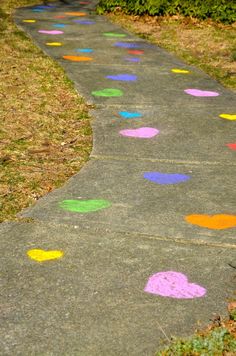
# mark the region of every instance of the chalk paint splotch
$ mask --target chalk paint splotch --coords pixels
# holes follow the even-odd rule
[[[206,294],[206,289],[198,284],[188,282],[188,277],[184,274],[179,272],[171,271],[163,271],[152,275],[149,279],[144,289],[145,292],[156,295],[178,299],[190,299],[202,297]]]
[[[104,89],[93,91],[92,90],[92,94],[93,96],[102,97],[119,97],[123,96],[123,91],[119,89],[111,88],[104,88]]]
[[[188,70],[174,68],[170,70],[173,71],[171,72],[178,74],[188,74],[191,72]]]
[[[218,92],[213,91],[209,91],[197,89],[188,89],[184,90],[185,93],[191,95],[191,96],[200,97],[216,97],[220,95]]]
[[[118,74],[116,75],[109,75],[105,77],[108,79],[110,79],[116,81],[135,81],[137,80],[137,76],[136,75],[128,74]]]
[[[193,214],[185,216],[185,219],[189,224],[196,225],[200,227],[217,230],[221,230],[236,227],[236,215],[222,214],[209,215],[203,214]]]
[[[63,45],[63,43],[59,42],[47,42],[46,45],[48,46],[52,46],[59,47]]]
[[[128,48],[126,49],[133,48],[140,48],[141,45],[136,43],[130,42],[116,42],[114,45],[114,46],[124,48]]]
[[[222,113],[224,114],[220,114],[219,117],[227,120],[234,121],[236,120],[236,114],[228,114]]]
[[[229,143],[225,145],[230,148],[232,150],[236,150],[236,143]]]
[[[59,206],[64,210],[72,212],[82,213],[86,213],[93,212],[103,209],[108,208],[111,206],[111,202],[107,200],[101,199],[90,199],[88,200],[65,200],[59,203]]]
[[[106,37],[110,37],[121,38],[128,36],[126,34],[113,32],[105,32],[102,34]]]
[[[154,183],[161,185],[166,185],[177,184],[182,183],[188,181],[191,177],[188,175],[176,173],[171,173],[151,172],[145,172],[143,175],[144,178]]]
[[[122,118],[127,119],[134,119],[142,117],[142,114],[138,112],[121,111],[120,111],[119,114]]]
[[[124,60],[130,62],[137,63],[141,61],[141,59],[137,57],[124,57]]]
[[[147,139],[152,138],[159,134],[159,130],[155,128],[149,127],[139,127],[141,128],[133,129],[127,129],[119,131],[120,135],[128,137]]]
[[[42,34],[53,35],[60,35],[64,33],[63,31],[57,30],[39,30],[38,32]]]
[[[82,56],[76,56],[67,55],[63,56],[63,59],[75,62],[81,62],[92,61],[93,59],[92,57]]]
[[[64,253],[63,251],[57,250],[50,250],[48,251],[40,249],[33,249],[26,252],[29,258],[38,262],[44,262],[46,261],[58,259],[63,257]]]

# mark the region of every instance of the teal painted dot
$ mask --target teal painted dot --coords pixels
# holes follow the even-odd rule
[[[93,96],[110,97],[119,97],[123,95],[123,91],[119,89],[107,88],[104,89],[96,91],[93,91],[92,94]]]
[[[123,118],[128,119],[137,118],[142,117],[142,114],[138,112],[132,112],[124,111],[120,111],[119,113]]]
[[[67,25],[63,24],[54,24],[53,27],[58,28],[63,28]]]
[[[91,199],[93,200],[65,200],[59,203],[59,205],[62,209],[73,212],[84,213],[93,212],[97,211],[101,209],[107,208],[111,206],[111,204],[109,201],[100,199],[99,200],[95,200]]]
[[[76,49],[76,52],[85,53],[89,53],[93,52],[93,49],[87,48],[82,48],[84,49],[80,48],[82,49],[78,48],[80,49]]]

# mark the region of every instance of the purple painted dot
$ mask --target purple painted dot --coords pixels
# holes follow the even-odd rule
[[[135,81],[137,80],[137,76],[136,75],[126,74],[120,74],[116,75],[110,75],[105,77],[108,79],[119,81]]]
[[[218,92],[210,91],[201,90],[197,89],[188,89],[184,90],[185,92],[186,93],[193,96],[200,97],[215,97],[221,95]]]
[[[95,24],[95,21],[87,20],[74,20],[75,23],[78,23],[84,25],[90,25]]]
[[[115,46],[123,48],[139,48],[140,46],[139,44],[130,42],[117,42],[113,45]]]
[[[176,184],[189,180],[191,177],[187,175],[175,173],[169,173],[151,172],[145,172],[143,176],[146,179],[157,184],[163,185]]]
[[[124,60],[131,62],[139,62],[142,60],[140,58],[136,57],[125,57]]]
[[[63,31],[55,30],[39,30],[38,32],[43,34],[56,35],[62,34],[64,33]]]

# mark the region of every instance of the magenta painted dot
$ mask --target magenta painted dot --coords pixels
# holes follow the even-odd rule
[[[62,34],[64,33],[63,31],[55,30],[39,30],[38,32],[43,34],[56,35]]]
[[[138,138],[151,138],[155,136],[159,133],[159,130],[155,128],[147,127],[140,127],[142,128],[134,129],[129,129],[121,130],[119,133],[123,136]]]
[[[221,95],[218,92],[210,91],[201,90],[197,89],[188,89],[184,90],[185,92],[186,93],[193,96],[200,97],[215,97]]]
[[[137,76],[136,75],[126,74],[120,74],[116,75],[110,75],[105,77],[108,79],[119,81],[135,81],[137,80]]]
[[[146,179],[157,184],[163,185],[176,184],[184,182],[190,179],[190,176],[182,174],[174,173],[169,173],[151,172],[145,172],[143,176]]]
[[[179,272],[171,271],[164,272],[160,272],[152,275],[149,279],[144,289],[145,292],[166,297],[174,298],[179,299],[191,299],[195,298],[202,297],[206,294],[206,289],[199,285],[194,283],[189,283],[187,276]]]

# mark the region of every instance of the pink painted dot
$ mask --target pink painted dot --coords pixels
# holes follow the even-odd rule
[[[184,92],[190,95],[198,97],[213,97],[221,95],[217,92],[212,91],[208,91],[196,89],[188,89],[184,90]]]
[[[121,130],[119,133],[123,136],[138,138],[151,138],[155,136],[159,133],[159,130],[155,128],[149,127],[140,127],[142,128],[134,129],[129,129]]]
[[[62,34],[64,33],[63,31],[55,30],[39,30],[38,32],[43,34],[56,35]]]

